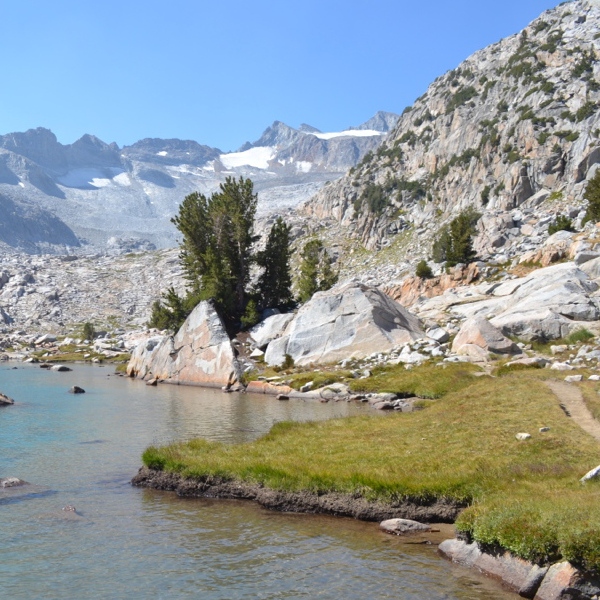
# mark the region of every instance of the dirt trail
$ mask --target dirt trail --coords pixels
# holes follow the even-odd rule
[[[558,398],[563,409],[572,418],[574,422],[600,442],[600,424],[593,416],[585,404],[580,390],[575,386],[563,381],[545,381],[546,384]]]

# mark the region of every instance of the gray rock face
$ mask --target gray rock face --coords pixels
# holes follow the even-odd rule
[[[293,314],[290,313],[286,314],[278,314],[270,316],[252,328],[249,333],[257,348],[262,349],[275,339],[281,336],[290,322],[294,318]]]
[[[579,269],[572,263],[562,263],[534,271],[528,276],[504,282],[495,288],[490,299],[454,307],[453,311],[466,317],[496,315],[489,320],[493,326],[499,329],[506,335],[514,335],[528,340],[539,339],[556,339],[568,335],[574,328],[579,327],[578,321],[592,321],[597,319],[600,314],[597,301],[594,295],[598,288],[597,284],[590,280],[585,272]]]
[[[585,77],[598,78],[600,65],[596,60],[583,75],[576,70],[588,53],[596,54],[600,45],[596,36],[600,23],[600,5],[594,0],[576,0],[547,11],[520,32],[474,53],[455,69],[436,79],[422,96],[404,113],[378,152],[343,178],[323,188],[303,207],[305,214],[340,223],[369,249],[380,248],[398,231],[399,211],[417,228],[424,226],[432,233],[466,207],[473,206],[482,212],[505,211],[527,205],[536,206],[554,190],[561,190],[565,197],[581,200],[586,177],[600,160],[600,151],[593,133],[600,123],[600,113],[592,107],[600,101],[600,90],[592,91],[585,83]],[[515,222],[489,222],[483,246],[492,250],[502,246],[518,227]],[[383,190],[387,204],[381,212],[369,210],[365,198],[371,196],[376,186]],[[544,78],[544,86],[537,85],[536,77]],[[422,205],[424,197],[432,198],[432,202]],[[529,75],[534,69],[537,77]]]
[[[146,379],[156,379],[171,382],[217,387],[228,386],[236,382],[240,375],[235,352],[219,316],[210,302],[204,301],[198,304],[175,335],[148,339],[138,345],[133,352],[127,368],[128,375]]]
[[[340,288],[318,293],[300,309],[287,328],[285,336],[275,340],[267,348],[265,359],[268,364],[281,364],[281,355],[289,354],[297,364],[304,365],[312,363],[319,364],[337,361],[350,357],[361,358],[373,353],[388,350],[397,345],[424,337],[419,321],[405,309],[380,291],[360,284],[350,283]]]
[[[513,354],[521,352],[516,344],[504,336],[501,331],[492,325],[487,319],[480,317],[473,317],[465,321],[453,342],[452,347],[452,352],[459,354],[468,353],[465,346],[474,345],[489,352],[504,354]]]

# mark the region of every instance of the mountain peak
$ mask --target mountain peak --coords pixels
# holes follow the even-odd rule
[[[303,123],[299,126],[298,131],[300,131],[306,133],[323,133],[318,129],[310,125]]]
[[[393,129],[400,117],[398,114],[384,111],[378,111],[374,116],[364,123],[358,126],[347,128],[350,130],[371,130],[383,132],[388,132]]]

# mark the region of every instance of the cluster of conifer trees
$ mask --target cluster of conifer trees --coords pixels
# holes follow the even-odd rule
[[[261,308],[289,309],[295,305],[290,268],[291,249],[290,242],[290,226],[279,217],[272,226],[263,250],[256,250],[258,236],[254,235],[254,224],[257,202],[251,179],[229,178],[209,197],[196,192],[187,196],[180,206],[179,213],[171,220],[182,235],[179,254],[188,284],[186,297],[180,297],[171,286],[153,306],[149,326],[165,329],[177,330],[196,305],[203,300],[211,299],[230,332],[258,323]],[[332,268],[329,256],[320,240],[310,240],[302,250],[300,272],[297,283],[299,300],[304,303],[317,291],[327,289],[336,282],[337,277]],[[253,265],[259,268],[258,278],[250,279]]]

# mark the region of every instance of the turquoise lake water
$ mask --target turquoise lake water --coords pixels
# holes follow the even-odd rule
[[[172,493],[133,488],[129,482],[141,464],[140,454],[147,445],[199,437],[231,443],[252,440],[268,430],[274,422],[285,420],[312,420],[351,415],[370,410],[362,405],[297,401],[280,402],[271,397],[246,395],[179,386],[146,387],[143,383],[115,376],[110,368],[74,365],[71,373],[59,373],[13,363],[0,365],[0,391],[15,399],[15,406],[0,408],[0,477],[15,476],[33,485],[0,491],[0,598],[15,600],[225,599],[303,599],[502,600],[514,597],[491,582],[439,558],[434,545],[412,544],[380,532],[376,524],[330,517],[286,514],[267,511],[250,502],[178,498]],[[75,395],[66,392],[73,384],[85,388],[87,394]],[[75,515],[61,510],[70,503],[78,509]]]

